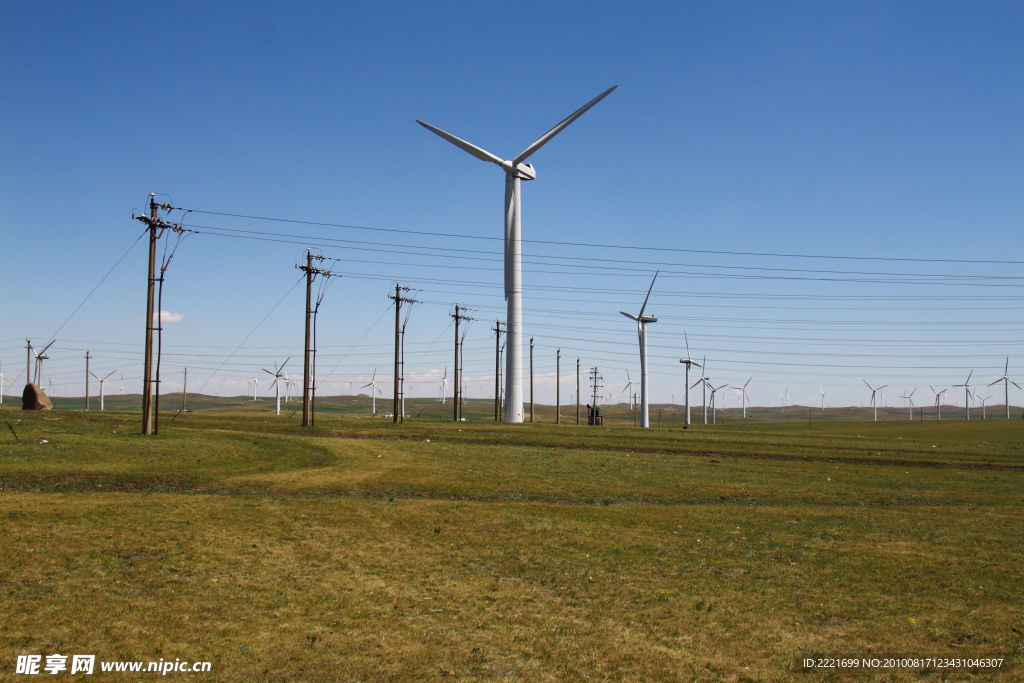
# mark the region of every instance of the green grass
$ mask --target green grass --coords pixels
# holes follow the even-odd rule
[[[5,412],[22,441],[0,434],[0,530],[6,541],[0,568],[0,671],[12,671],[17,654],[94,653],[102,659],[184,658],[214,661],[212,680],[709,680],[747,681],[846,680],[840,676],[793,671],[795,655],[897,652],[935,655],[996,654],[1015,664],[1024,652],[1024,421],[856,422],[739,421],[688,430],[444,422],[432,415],[397,425],[350,410],[321,411],[314,429],[260,408],[211,404],[208,411],[161,417],[161,436],[141,437],[138,412]],[[855,680],[1010,680],[1018,673],[931,671],[875,673]]]

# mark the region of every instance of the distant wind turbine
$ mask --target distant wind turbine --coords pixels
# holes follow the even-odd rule
[[[644,316],[644,311],[658,274],[656,272],[644,302],[637,316],[620,310],[621,314],[637,322],[640,350],[641,372],[641,428],[649,428],[648,408],[647,337],[646,332],[648,323],[657,322],[657,316]]]
[[[912,399],[913,394],[916,392],[916,387],[908,394],[906,392],[901,397],[907,402],[909,409],[909,419],[913,421],[913,409],[914,405]]]
[[[970,421],[970,396],[971,396],[969,380],[973,374],[973,369],[969,374],[967,379],[963,385],[952,385],[955,387],[965,387],[965,408],[966,420]]]
[[[360,388],[371,387],[372,407],[373,415],[376,415],[375,400],[377,393],[377,389],[375,380],[376,368],[375,369],[371,381],[371,382]]]
[[[935,405],[937,409],[938,420],[941,421],[941,404],[942,396],[946,393],[947,389],[943,389],[937,392],[932,386],[929,386],[930,390],[935,394]]]
[[[703,422],[706,426],[708,422],[707,417],[707,390],[710,385],[709,377],[707,376],[706,359],[706,354],[703,359],[702,375],[698,381],[694,383],[690,389],[695,388],[698,384],[702,385]],[[689,388],[687,391],[687,398],[689,393]]]
[[[417,120],[422,126],[479,159],[496,164],[506,172],[505,200],[504,263],[504,289],[507,302],[507,342],[509,349],[506,361],[506,394],[505,421],[511,423],[523,423],[524,416],[522,382],[522,351],[521,242],[521,180],[535,180],[536,174],[531,164],[525,163],[527,159],[555,136],[617,87],[612,86],[559,123],[510,161],[502,159],[476,146],[425,122]]]
[[[689,374],[691,365],[695,365],[698,367],[703,367],[692,360],[688,344],[688,338],[684,330],[684,339],[686,343],[687,357],[684,359],[680,359],[680,363],[685,364],[686,368],[685,377],[685,426],[687,429],[690,425],[690,409],[689,392],[691,388],[689,385]]]
[[[734,389],[741,391],[741,402],[743,409],[742,415],[745,419],[747,413],[745,413],[747,402],[748,402],[747,387],[752,379],[752,377],[747,380],[747,382],[741,387],[731,387]]]
[[[864,381],[865,385],[870,389],[872,393],[871,398],[871,403],[870,403],[874,410],[874,421],[877,421],[877,409],[876,394],[879,394],[883,388],[887,387],[887,385],[883,385],[877,388],[873,387]]]
[[[824,399],[826,394],[827,393],[822,390],[824,389],[819,388],[819,390],[821,394],[821,409],[823,412],[825,408],[824,403]]]
[[[989,387],[1001,381],[1004,382],[1004,395],[1006,411],[1006,419],[1010,419],[1010,405],[1008,397],[1008,385],[1012,383],[1016,388],[1021,389],[1021,386],[1011,380],[1008,375],[1008,358],[1007,356],[1006,364],[1004,368],[1004,375],[990,384]]]
[[[632,387],[635,383],[632,382],[627,369],[627,382],[624,388],[622,393],[629,392],[630,402],[630,408],[631,410],[635,408],[634,403],[634,394],[632,390]]]
[[[95,378],[100,382],[100,391],[101,411],[104,410],[104,387],[105,383],[110,376],[117,371],[112,371],[105,376],[101,378],[91,371],[88,373]]]
[[[442,404],[446,404],[446,396],[448,385],[446,373],[447,373],[447,369],[445,368],[441,384],[441,400]]]
[[[285,376],[282,372],[283,368],[290,359],[290,357],[279,367],[275,364],[275,371],[273,372],[263,368],[263,370],[274,377],[274,383],[276,394],[276,406],[275,415],[280,416],[281,392],[281,384]]]
[[[717,392],[729,385],[724,384],[716,388],[712,386],[710,388],[711,393],[712,419],[712,424],[716,424],[716,396]]]
[[[975,397],[982,402],[983,415],[982,418],[984,421],[986,418],[986,402],[992,398],[992,396],[984,397],[980,397],[975,391]]]
[[[253,392],[253,401],[257,400],[258,373],[254,369]]]

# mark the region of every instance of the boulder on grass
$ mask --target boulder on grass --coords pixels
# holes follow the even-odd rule
[[[23,410],[51,410],[52,406],[51,402],[42,389],[33,383],[28,383],[23,392]]]

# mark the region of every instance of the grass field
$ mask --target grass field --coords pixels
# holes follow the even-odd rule
[[[160,437],[141,437],[137,411],[3,411],[22,443],[0,424],[0,516],[5,551],[0,557],[0,679],[11,674],[18,654],[94,653],[102,660],[209,660],[212,674],[167,674],[209,680],[434,680],[615,681],[1022,680],[1024,647],[1024,420],[878,422],[791,420],[726,420],[715,427],[633,429],[629,410],[611,411],[605,428],[442,421],[441,411],[399,424],[366,417],[363,404],[323,401],[316,427],[303,429],[294,415],[212,399],[201,411],[162,417]],[[917,669],[807,673],[796,670],[796,657],[882,654],[943,656],[992,655],[1004,658],[1003,671]],[[466,416],[484,417],[491,403],[468,406]]]

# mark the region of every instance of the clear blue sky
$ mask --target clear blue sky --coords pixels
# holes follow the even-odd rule
[[[578,106],[615,83],[619,88],[533,157],[538,179],[523,185],[525,330],[536,339],[538,401],[553,402],[555,349],[563,349],[563,401],[569,400],[577,356],[615,392],[640,372],[634,326],[617,311],[638,309],[654,271],[662,270],[647,310],[660,317],[650,329],[653,401],[682,400],[683,330],[716,384],[751,382],[753,404],[776,404],[787,387],[791,403],[818,403],[822,386],[831,405],[860,404],[870,397],[860,380],[893,385],[887,402],[904,389],[960,383],[970,370],[991,382],[1009,355],[1011,375],[1024,378],[1024,269],[1024,4],[1019,2],[773,3],[47,3],[7,1],[0,6],[0,288],[0,360],[9,381],[24,371],[25,337],[42,346],[139,235],[143,226],[130,218],[152,192],[170,194],[175,207],[423,233],[416,234],[238,219],[194,212],[183,219],[202,232],[183,241],[167,274],[163,309],[184,317],[165,329],[165,390],[176,390],[182,367],[189,366],[190,387],[238,395],[255,370],[291,356],[290,370],[300,368],[303,296],[294,265],[313,243],[344,276],[328,288],[320,314],[320,366],[324,391],[345,393],[377,374],[390,381],[393,330],[386,295],[395,278],[417,290],[406,343],[407,373],[413,395],[435,395],[452,355],[451,305],[463,301],[477,318],[466,339],[468,394],[490,396],[493,390],[493,319],[504,318],[501,267],[503,174],[419,127],[418,117],[509,159]],[[81,395],[87,348],[98,372],[124,373],[126,391],[140,390],[146,256],[141,241],[58,334],[45,371],[58,395]],[[1014,264],[815,259],[670,250],[1019,262]],[[274,232],[279,242],[224,237],[209,228]],[[232,357],[228,356],[280,300],[280,304]]]

